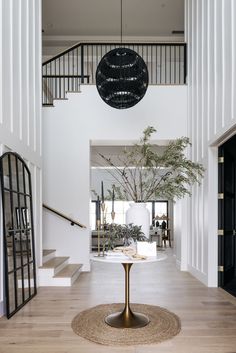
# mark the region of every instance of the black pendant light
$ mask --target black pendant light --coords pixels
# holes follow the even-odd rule
[[[98,65],[96,72],[96,84],[99,94],[104,101],[106,103],[110,106],[117,109],[124,109],[129,108],[137,104],[145,95],[148,85],[148,72],[146,64],[139,54],[130,49],[122,47],[122,0],[121,1],[121,47],[112,50],[105,54]]]

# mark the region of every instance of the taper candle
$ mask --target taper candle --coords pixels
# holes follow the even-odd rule
[[[101,200],[103,204],[104,202],[104,193],[103,180],[101,183]]]
[[[114,202],[115,198],[114,189],[113,187],[112,200],[112,212],[114,212]]]
[[[99,196],[97,196],[97,200],[96,215],[96,220],[100,220],[101,219],[100,204],[100,200]]]

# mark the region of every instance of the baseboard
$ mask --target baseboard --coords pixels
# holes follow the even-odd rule
[[[177,269],[181,271],[181,261],[176,259],[176,265]],[[176,257],[176,256],[175,255],[175,257]]]
[[[91,270],[91,266],[90,261],[89,263],[83,264],[83,266],[81,272],[90,272]]]
[[[4,316],[5,314],[4,306],[4,302],[2,300],[0,303],[0,317]]]
[[[201,272],[195,268],[190,265],[188,265],[188,272],[191,274],[201,282],[205,285],[208,286],[207,274],[206,276],[206,274]]]

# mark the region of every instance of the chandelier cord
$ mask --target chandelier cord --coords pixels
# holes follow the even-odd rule
[[[120,10],[121,8],[121,14],[120,19],[121,17],[121,24],[120,22],[121,26],[121,34],[120,32],[121,43],[122,45],[122,40],[123,32],[122,34],[123,22],[122,14],[123,12],[123,1],[121,0],[121,5]]]

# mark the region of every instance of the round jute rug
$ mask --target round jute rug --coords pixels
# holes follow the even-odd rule
[[[131,304],[131,309],[135,312],[139,312],[147,315],[151,322],[146,326],[142,328],[135,328],[137,329],[127,328],[122,329],[111,327],[105,323],[105,317],[109,314],[123,310],[124,304],[106,304],[104,305],[100,305],[81,312],[73,320],[71,326],[74,332],[78,335],[94,342],[105,345],[123,346],[130,345],[138,345],[158,343],[171,338],[179,333],[181,329],[180,319],[173,313],[161,307],[143,304]]]

